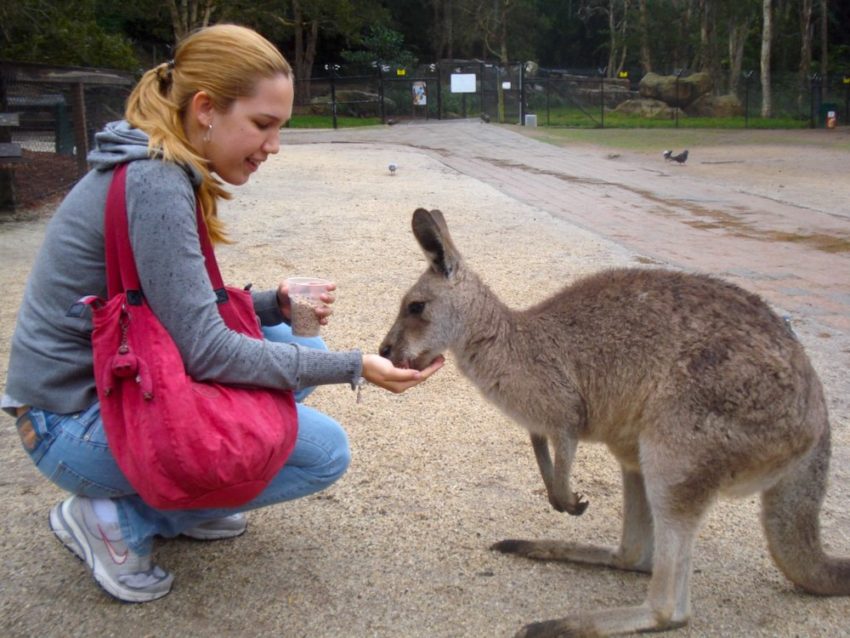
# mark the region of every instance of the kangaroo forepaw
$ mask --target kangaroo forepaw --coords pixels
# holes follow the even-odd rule
[[[570,498],[566,503],[562,503],[558,500],[554,498],[550,499],[550,503],[555,510],[559,512],[566,512],[574,516],[579,516],[583,514],[589,505],[589,501],[580,494],[572,493]]]

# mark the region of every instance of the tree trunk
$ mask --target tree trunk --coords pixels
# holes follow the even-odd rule
[[[699,0],[700,41],[699,64],[699,69],[710,74],[715,93],[721,93],[723,87],[721,70],[717,51],[716,18],[715,3],[710,0]]]
[[[822,80],[821,89],[821,101],[823,100],[825,91],[828,83],[828,9],[829,4],[828,0],[821,0],[821,15],[820,26],[821,46],[820,71]]]
[[[797,98],[798,112],[804,112],[804,105],[809,82],[809,76],[811,72],[813,31],[812,18],[814,0],[801,0],[800,11],[801,47],[800,53],[799,76],[799,90]]]
[[[319,22],[316,18],[306,23],[301,6],[300,0],[292,0],[295,62],[294,66],[295,76],[299,83],[299,91],[297,97],[297,103],[301,105],[308,104],[311,97],[311,84],[312,68],[314,64],[317,47]]]
[[[168,0],[168,7],[172,21],[172,26],[176,43],[181,40],[195,29],[208,26],[214,6],[212,0],[180,0],[178,5],[178,0]]]
[[[744,48],[749,30],[750,21],[750,17],[742,17],[740,22],[730,21],[728,46],[730,63],[729,78],[729,93],[738,97],[739,94],[742,71]]]
[[[615,0],[609,0],[607,13],[608,13],[609,47],[609,52],[608,61],[606,67],[606,74],[612,70],[614,65],[614,61],[617,51],[617,31],[615,23]]]
[[[445,0],[444,16],[445,26],[444,30],[447,43],[446,56],[449,59],[453,59],[454,55],[453,51],[454,35],[454,4],[453,0]]]
[[[502,9],[499,16],[500,22],[498,26],[499,32],[499,56],[502,67],[509,72],[510,68],[508,65],[509,59],[507,45],[507,29],[509,0],[502,0],[503,4]],[[501,80],[497,86],[498,96],[498,121],[503,124],[505,120],[505,96]]]
[[[647,0],[639,0],[639,29],[640,51],[640,64],[644,75],[652,71],[651,51],[649,43],[648,21]]]
[[[772,37],[773,26],[772,21],[772,0],[763,0],[763,21],[761,51],[761,68],[760,72],[762,89],[762,97],[761,116],[767,118],[772,116],[771,73],[771,59]]]

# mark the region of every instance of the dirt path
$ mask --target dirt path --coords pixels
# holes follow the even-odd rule
[[[324,335],[331,347],[374,350],[393,319],[400,295],[425,266],[409,230],[410,214],[418,206],[442,209],[467,260],[510,306],[531,304],[579,275],[610,266],[660,264],[722,274],[758,292],[790,315],[825,385],[832,412],[835,458],[822,518],[823,534],[830,552],[850,556],[850,360],[848,234],[847,149],[820,149],[816,139],[730,141],[693,149],[687,167],[667,166],[655,150],[640,153],[587,144],[559,147],[522,136],[514,129],[463,122],[339,131],[284,131],[284,147],[221,212],[237,243],[218,252],[226,280],[265,287],[290,274],[324,274],[339,283],[337,313]],[[237,540],[206,544],[181,540],[162,541],[156,559],[177,575],[173,594],[148,605],[118,605],[106,597],[46,529],[47,508],[63,496],[25,458],[9,419],[0,431],[0,633],[4,636],[166,636],[455,637],[510,636],[525,622],[557,617],[582,608],[638,603],[645,594],[645,576],[577,566],[535,563],[491,553],[490,543],[506,537],[566,538],[582,542],[615,543],[619,534],[620,470],[602,447],[581,446],[574,474],[577,490],[589,497],[590,509],[579,519],[555,513],[548,506],[524,431],[481,400],[450,362],[426,385],[399,397],[367,388],[361,404],[342,386],[319,388],[310,402],[347,426],[354,460],[344,479],[320,495],[251,513],[249,533]],[[694,555],[693,620],[677,637],[848,636],[850,598],[819,599],[795,592],[771,563],[758,523],[758,501],[754,498],[720,503],[707,519]],[[0,361],[4,361],[25,277],[43,232],[44,220],[0,224],[0,280],[7,302],[0,306]],[[385,169],[390,161],[400,165],[395,177]]]

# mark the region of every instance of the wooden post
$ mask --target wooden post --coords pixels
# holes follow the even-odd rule
[[[2,158],[0,158],[0,211],[10,210],[14,210],[16,204],[15,199],[14,176],[13,170],[10,165],[4,163]],[[4,74],[0,69],[0,113],[6,113],[7,109],[7,99]],[[4,146],[11,143],[11,132],[7,127],[0,125],[0,146]]]
[[[84,88],[84,84],[80,82],[73,84],[72,91],[72,100],[73,122],[76,151],[76,156],[77,164],[80,174],[85,173],[87,169],[88,141],[85,103]]]

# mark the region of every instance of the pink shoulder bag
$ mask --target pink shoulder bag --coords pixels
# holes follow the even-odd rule
[[[256,497],[280,471],[295,444],[297,433],[297,415],[292,391],[197,382],[187,374],[178,348],[147,304],[141,291],[129,238],[125,196],[126,164],[115,169],[107,199],[105,221],[106,266],[109,298],[106,302],[90,296],[84,300],[93,310],[92,340],[97,390],[108,444],[122,472],[146,503],[158,509],[214,508],[239,506]],[[224,286],[199,206],[197,213],[198,230],[210,280],[218,298],[218,307],[225,325],[252,338],[263,339],[249,292]]]

